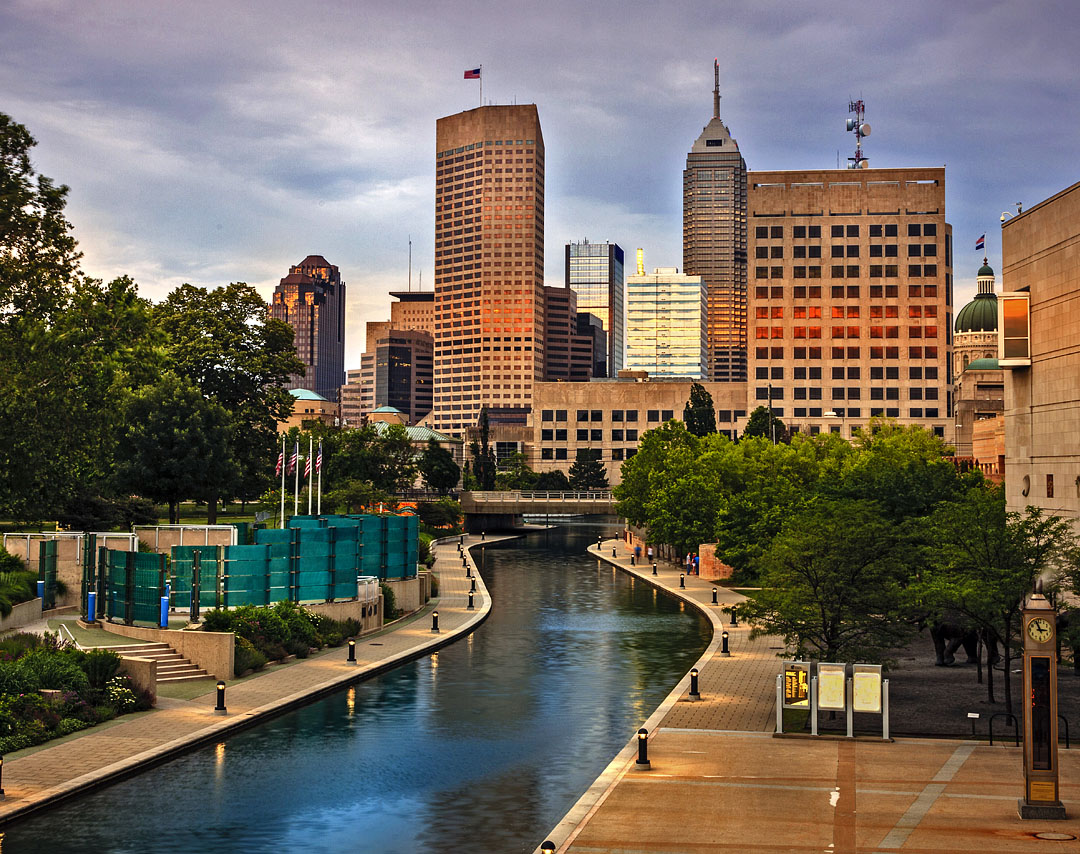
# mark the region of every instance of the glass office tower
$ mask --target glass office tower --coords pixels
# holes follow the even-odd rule
[[[607,365],[607,376],[615,377],[624,366],[625,352],[625,303],[624,252],[617,243],[592,243],[585,240],[580,243],[568,243],[565,249],[565,285],[577,294],[577,307],[580,312],[588,313],[600,319],[606,332],[607,345],[603,360]]]
[[[683,377],[697,379],[706,379],[708,354],[706,330],[707,307],[706,292],[702,277],[679,274],[676,268],[658,268],[651,274],[639,274],[627,278],[627,306],[628,326],[627,369],[647,371],[651,377]]]

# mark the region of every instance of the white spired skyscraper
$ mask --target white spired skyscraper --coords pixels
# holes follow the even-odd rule
[[[720,117],[719,73],[718,62],[714,62],[713,117],[703,130],[688,155],[683,177],[684,224],[683,267],[686,275],[702,277],[708,294],[708,379],[721,382],[745,381],[747,377],[747,188],[746,165],[734,139]]]

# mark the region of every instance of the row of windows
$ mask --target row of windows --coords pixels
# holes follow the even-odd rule
[[[859,244],[831,245],[830,258],[856,258],[861,256],[861,248]],[[937,244],[908,244],[907,249],[907,257],[935,257],[937,253]],[[874,244],[869,246],[869,257],[899,257],[899,246],[895,244]],[[755,250],[755,259],[784,259],[784,246],[757,246]],[[800,245],[792,247],[792,257],[796,259],[805,258],[822,258],[821,246],[806,246]]]
[[[541,460],[566,460],[568,457],[566,448],[541,448]],[[611,450],[611,460],[615,461],[619,461],[633,457],[637,453],[636,449],[630,448],[627,449],[617,448]]]
[[[861,317],[862,305],[833,305],[830,311],[832,319]],[[909,305],[907,314],[908,318],[933,318],[938,316],[938,307],[934,305]],[[793,306],[791,316],[795,319],[808,319],[822,318],[822,306]],[[783,319],[785,310],[783,306],[756,306],[754,316],[758,319]],[[869,318],[899,318],[899,306],[878,306],[868,306]]]
[[[831,285],[830,290],[831,299],[861,299],[861,287],[857,285]],[[869,295],[871,299],[892,298],[899,298],[899,285],[869,285]],[[792,291],[792,298],[798,300],[822,298],[822,286],[793,286]],[[934,284],[908,285],[908,297],[919,297],[936,298],[938,293],[938,285]],[[785,299],[783,286],[755,286],[755,299]]]
[[[862,267],[858,265],[830,265],[830,278],[859,278],[862,274]],[[868,265],[869,278],[899,278],[899,265]],[[785,279],[785,268],[781,266],[755,266],[755,279]],[[907,272],[908,277],[917,278],[936,277],[938,273],[937,264],[926,264],[924,265],[908,265]],[[822,268],[816,265],[806,266],[795,265],[791,269],[792,279],[808,278],[817,279],[821,278]]]
[[[891,339],[900,337],[900,327],[895,325],[883,326],[874,325],[867,328],[868,337],[872,339]],[[823,326],[793,326],[790,331],[792,339],[822,339]],[[757,326],[755,330],[755,340],[785,339],[785,328],[781,326]],[[830,330],[832,339],[859,339],[862,335],[862,328],[858,326],[832,326]],[[912,339],[921,338],[935,338],[939,335],[937,326],[912,326],[907,327],[907,337]]]
[[[861,408],[840,408],[834,407],[827,411],[836,415],[825,416],[821,407],[794,407],[792,411],[792,418],[820,418],[825,417],[860,418],[864,416]],[[908,410],[908,417],[915,418],[940,418],[940,408],[932,407],[930,408],[912,408]],[[887,408],[870,408],[869,417],[881,417],[900,418],[900,407],[889,407]],[[943,436],[943,427],[933,427],[935,435]],[[783,417],[783,408],[773,408],[773,412],[779,417]],[[833,427],[831,432],[839,432],[839,427]],[[817,433],[816,428],[811,428],[811,433]]]
[[[939,369],[935,366],[921,366],[911,365],[908,369],[908,380],[937,380]],[[832,366],[831,377],[835,380],[840,379],[857,380],[861,379],[861,366]],[[781,366],[757,366],[755,370],[755,379],[784,380],[785,368]],[[874,379],[899,379],[899,368],[895,366],[886,367],[875,366],[869,368],[869,378]],[[822,367],[794,367],[792,377],[797,380],[822,379]]]
[[[908,358],[913,359],[938,359],[938,349],[936,345],[912,346],[908,348]],[[800,346],[792,348],[792,358],[799,360],[811,359],[816,360],[822,359],[822,347],[805,347]],[[870,359],[898,359],[900,348],[895,346],[886,347],[872,346],[869,350]],[[856,360],[861,358],[862,349],[858,347],[832,347],[830,358]],[[784,347],[756,347],[755,352],[756,359],[784,359]]]
[[[639,437],[639,431],[635,429],[611,429],[610,434],[610,440],[614,442],[637,442]],[[603,429],[576,429],[576,442],[603,442]],[[567,441],[568,430],[561,428],[553,429],[546,428],[541,430],[541,441]]]
[[[822,235],[822,225],[798,225],[792,227],[792,239],[820,239]],[[908,237],[931,237],[937,235],[937,223],[909,223],[907,227]],[[860,226],[856,224],[839,224],[830,226],[830,238],[860,237]],[[898,224],[877,224],[867,226],[869,237],[898,237]],[[785,227],[778,225],[755,227],[755,239],[783,239]]]
[[[857,387],[832,387],[830,391],[832,400],[860,400],[862,395],[862,389]],[[766,387],[762,386],[755,389],[756,399],[760,401],[783,400],[785,395],[785,387]],[[792,389],[792,397],[796,400],[822,400],[824,390],[820,387],[797,387]],[[935,387],[913,387],[908,389],[910,400],[938,400],[939,390]],[[871,400],[899,400],[899,388],[893,387],[886,388],[874,387],[869,390]]]

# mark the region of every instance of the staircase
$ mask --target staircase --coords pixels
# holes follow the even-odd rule
[[[157,660],[157,683],[178,682],[209,678],[209,674],[204,670],[199,668],[164,643],[147,643],[109,647],[123,657],[134,657]]]

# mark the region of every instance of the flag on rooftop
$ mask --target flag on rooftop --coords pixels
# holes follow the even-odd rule
[[[481,79],[481,69],[482,68],[478,67],[473,69],[465,70],[464,75],[464,79]]]
[[[975,247],[977,251],[983,251],[985,247],[985,233],[976,241],[976,247]]]

